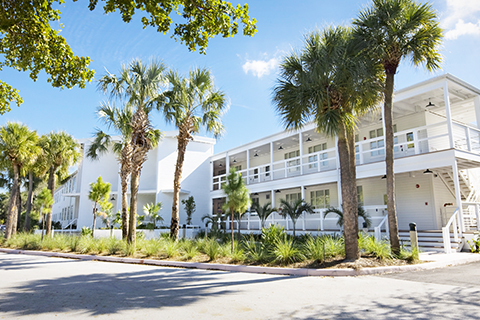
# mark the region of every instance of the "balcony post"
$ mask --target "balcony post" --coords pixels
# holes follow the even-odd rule
[[[273,164],[274,160],[273,153],[273,142],[270,142],[270,180],[274,180],[274,169]]]
[[[480,128],[480,95],[476,95],[473,100],[474,102],[474,106],[476,117],[476,119],[477,127]]]
[[[249,180],[250,172],[250,153],[248,148],[247,150],[247,166],[246,177],[247,183],[246,183],[247,185],[250,184],[250,178]]]
[[[211,161],[210,164],[210,189],[212,192],[213,188],[214,171],[214,161]],[[158,203],[158,198],[157,201]],[[157,192],[158,194],[158,191]]]
[[[447,124],[449,139],[450,148],[454,148],[454,147],[453,126],[451,112],[449,96],[448,88],[448,84],[446,80],[445,80],[443,88],[444,94],[445,109],[446,109]]]
[[[454,183],[456,201],[457,209],[458,207],[459,226],[461,233],[462,234],[465,230],[463,214],[460,187],[458,172],[457,160],[455,158],[453,161],[452,168],[452,172]]]
[[[303,175],[303,143],[302,132],[299,132],[299,142],[300,160],[300,174]]]

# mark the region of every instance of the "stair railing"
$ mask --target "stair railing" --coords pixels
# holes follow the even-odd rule
[[[374,234],[376,241],[381,240],[381,229],[384,224],[385,224],[385,228],[387,236],[388,238],[389,236],[388,219],[388,214],[385,215],[385,216],[378,225],[379,226],[374,227]]]
[[[442,228],[442,234],[444,246],[445,253],[451,253],[455,251],[451,249],[450,231],[450,226],[453,226],[453,231],[455,243],[459,241],[457,222],[457,217],[459,212],[459,208],[457,208],[452,215],[447,223],[445,227]]]

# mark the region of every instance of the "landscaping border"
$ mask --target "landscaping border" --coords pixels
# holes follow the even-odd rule
[[[354,269],[320,269],[270,267],[237,265],[176,261],[172,261],[106,256],[88,255],[54,252],[0,248],[0,252],[11,254],[22,254],[39,256],[63,258],[93,261],[98,261],[122,263],[152,265],[165,267],[188,268],[196,269],[251,273],[283,275],[298,276],[324,276],[335,277],[372,275],[376,275],[388,273],[407,272],[434,269],[480,261],[480,254],[459,253],[451,254],[445,254],[439,259],[435,259],[421,264],[398,266],[388,266]]]

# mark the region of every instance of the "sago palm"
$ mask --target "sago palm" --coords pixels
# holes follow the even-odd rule
[[[256,211],[259,218],[261,222],[261,228],[262,230],[265,226],[265,223],[268,218],[276,209],[271,206],[271,202],[267,202],[269,203],[266,203],[262,206],[257,205],[253,206],[252,205],[252,209]]]
[[[162,110],[166,121],[175,125],[178,129],[177,142],[178,140],[178,151],[174,179],[174,187],[170,236],[174,239],[178,239],[179,225],[179,199],[183,166],[187,146],[189,141],[193,140],[193,135],[198,133],[202,125],[207,132],[213,133],[216,138],[222,134],[224,129],[220,119],[227,106],[225,95],[222,91],[216,89],[213,82],[213,79],[209,71],[205,69],[197,69],[189,72],[188,78],[184,78],[180,76],[175,72],[170,72],[167,76],[170,86],[169,90],[164,93],[162,102],[159,106]]]
[[[429,3],[418,3],[413,0],[373,0],[371,6],[361,11],[358,18],[354,20],[355,31],[354,35],[358,42],[363,48],[362,54],[372,59],[383,67],[386,76],[384,90],[384,109],[387,191],[387,205],[391,247],[394,254],[400,254],[400,246],[395,201],[394,152],[393,112],[393,100],[394,78],[401,60],[408,58],[415,66],[424,65],[428,71],[438,69],[441,59],[439,49],[443,35],[439,23],[437,13]]]
[[[38,141],[38,136],[36,132],[29,129],[26,125],[15,122],[9,122],[0,129],[0,163],[3,168],[12,168],[13,175],[10,199],[7,215],[6,224],[5,238],[9,239],[12,235],[16,233],[18,216],[18,206],[22,205],[18,202],[19,194],[20,173],[22,167],[34,161],[39,152]]]
[[[322,132],[329,136],[337,136],[341,176],[342,198],[345,215],[345,243],[346,259],[351,260],[358,259],[359,255],[357,234],[358,226],[356,211],[357,206],[355,162],[354,131],[356,127],[356,117],[373,108],[379,99],[380,82],[381,76],[379,67],[357,55],[352,44],[351,30],[343,27],[330,27],[321,32],[317,31],[306,36],[304,49],[300,54],[294,53],[284,58],[280,66],[280,76],[274,89],[274,100],[277,112],[281,117],[286,129],[299,129],[311,120],[315,123],[317,131]]]
[[[53,197],[56,185],[56,176],[58,175],[62,179],[68,176],[68,169],[80,160],[81,156],[79,149],[79,145],[72,136],[65,132],[52,132],[48,134],[40,137],[39,144],[42,150],[41,160],[48,173],[48,187]],[[52,215],[51,210],[47,216],[47,225],[46,227],[47,235],[49,235],[51,231]]]
[[[149,113],[158,102],[162,87],[165,83],[164,73],[166,69],[163,63],[153,61],[148,65],[139,60],[134,60],[128,66],[123,66],[118,77],[116,75],[108,73],[101,78],[98,85],[99,89],[105,92],[109,91],[111,97],[122,99],[124,103],[134,109],[131,125],[131,133],[130,142],[132,149],[131,161],[130,190],[131,194],[130,203],[130,211],[128,237],[128,242],[135,245],[136,239],[137,193],[138,195],[139,182],[142,166],[147,159],[147,153],[156,146],[160,138],[160,132],[157,130],[153,130],[149,117]]]

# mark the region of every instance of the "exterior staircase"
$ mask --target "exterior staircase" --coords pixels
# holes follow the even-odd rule
[[[420,251],[424,252],[429,251],[439,251],[444,252],[444,245],[443,241],[442,230],[418,230],[417,233],[419,247]],[[410,231],[401,230],[399,232],[399,236],[401,243],[405,246],[409,248],[410,246]],[[451,248],[458,252],[462,250],[465,241],[459,238],[459,242],[456,242],[452,234],[450,239],[451,243]]]
[[[471,182],[469,177],[467,173],[463,170],[459,170],[459,177],[461,200],[463,201],[472,202],[476,202],[478,199],[478,195],[475,187],[473,182]],[[453,177],[453,173],[450,171],[438,171],[439,176],[452,194],[455,197],[455,190]]]

